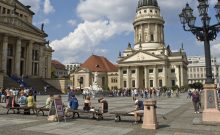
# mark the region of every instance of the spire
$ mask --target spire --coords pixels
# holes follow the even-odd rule
[[[184,53],[184,47],[183,42],[180,49],[181,54],[183,51]]]
[[[121,57],[121,52],[119,50],[119,57]]]
[[[128,46],[128,48],[131,48],[131,45],[129,41]]]

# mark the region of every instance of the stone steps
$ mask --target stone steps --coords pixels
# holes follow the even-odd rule
[[[44,79],[38,78],[25,78],[24,81],[27,85],[31,87],[35,90],[42,95],[49,94],[61,94],[63,93],[59,90],[50,85],[43,80]],[[44,91],[44,88],[45,86],[49,86],[46,94]]]
[[[19,88],[20,87],[19,83],[18,83],[9,77],[7,76],[5,76],[4,79],[3,87],[6,88]]]

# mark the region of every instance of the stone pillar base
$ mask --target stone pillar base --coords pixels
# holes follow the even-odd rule
[[[146,100],[144,103],[144,116],[143,121],[142,128],[149,129],[154,129],[154,130],[158,128],[158,125],[156,113],[156,100],[148,99],[150,100]]]
[[[217,96],[216,91],[216,85],[214,84],[205,84],[204,87],[204,108],[202,116],[202,121],[205,122],[220,122],[220,112],[218,106]]]
[[[220,122],[220,111],[215,109],[213,110],[209,110],[203,111],[202,118],[203,122]]]
[[[158,128],[158,124],[157,123],[155,124],[144,124],[143,123],[142,128],[149,129],[154,129],[154,130]]]

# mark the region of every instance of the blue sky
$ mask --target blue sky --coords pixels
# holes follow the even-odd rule
[[[25,5],[32,5],[31,9],[35,12],[33,23],[39,28],[44,21],[45,25],[45,32],[49,35],[47,39],[52,43],[50,44],[55,51],[53,54],[53,59],[57,59],[63,63],[78,62],[83,62],[92,54],[100,55],[104,56],[113,62],[116,63],[119,52],[124,50],[129,42],[133,43],[133,35],[134,33],[132,24],[134,19],[138,0],[62,0],[19,0]],[[189,32],[185,32],[180,24],[178,15],[187,2],[189,3],[191,7],[195,9],[194,15],[198,15],[197,8],[197,0],[157,0],[161,9],[161,14],[164,18],[165,22],[164,33],[165,31],[165,44],[170,45],[172,50],[176,51],[180,49],[182,42],[188,56],[195,55],[204,55],[203,43],[197,41],[195,37]],[[212,55],[220,58],[220,49],[219,38],[213,42],[211,42],[212,46]],[[212,22],[216,24],[216,19],[214,18],[215,12],[211,10],[209,12],[212,18]],[[209,0],[211,9],[213,8],[217,0]],[[197,23],[199,26],[199,19],[197,16]]]

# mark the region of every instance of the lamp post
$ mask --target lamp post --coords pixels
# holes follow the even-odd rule
[[[209,17],[208,12],[209,5],[208,4],[208,0],[198,0],[199,4],[198,8],[200,19],[201,17],[202,26],[195,26],[196,17],[194,16],[193,15],[193,9],[189,6],[188,2],[185,8],[182,9],[182,13],[179,15],[181,23],[183,24],[183,28],[185,31],[189,31],[196,36],[196,37],[199,41],[204,42],[205,59],[206,69],[206,81],[204,87],[204,108],[202,116],[202,120],[205,122],[220,122],[220,112],[218,109],[217,97],[216,92],[216,86],[214,83],[214,79],[212,73],[211,59],[210,50],[210,41],[216,39],[217,35],[217,34],[220,30],[220,0],[218,0],[218,1],[214,8],[216,9],[216,16],[218,23],[211,25],[210,24],[211,17]]]
[[[193,10],[189,5],[188,3],[187,3],[185,8],[183,8],[182,13],[179,15],[181,23],[183,24],[183,28],[185,31],[189,31],[193,33],[191,34],[194,34],[198,40],[204,42],[205,59],[206,69],[206,84],[213,84],[214,82],[214,80],[212,74],[211,60],[210,49],[210,41],[216,39],[217,35],[217,34],[220,30],[220,0],[218,0],[218,1],[214,8],[216,9],[216,16],[218,23],[213,25],[210,25],[210,23],[211,17],[209,17],[208,12],[209,5],[208,4],[208,0],[198,0],[199,4],[199,6],[197,7],[199,11],[199,15],[201,19],[202,25],[203,26],[197,27],[199,26],[195,26],[196,17],[193,16]]]

